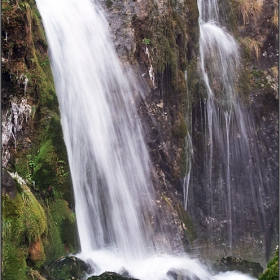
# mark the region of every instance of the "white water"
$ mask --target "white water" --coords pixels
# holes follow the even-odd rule
[[[120,273],[125,269],[131,276],[141,279],[174,279],[166,273],[172,270],[194,279],[196,274],[200,279],[230,279],[220,275],[213,276],[196,260],[192,260],[185,256],[173,256],[158,253],[169,251],[168,240],[173,237],[166,236],[167,245],[159,244],[152,238],[154,234],[152,225],[157,213],[154,208],[152,182],[150,173],[152,168],[143,136],[135,105],[141,92],[132,76],[124,73],[110,39],[109,28],[102,11],[94,1],[84,0],[36,0],[37,4],[43,19],[49,45],[52,70],[59,101],[64,137],[66,144],[74,189],[77,221],[81,247],[80,257],[91,263],[96,275],[106,271],[114,271]],[[232,272],[230,275],[236,279],[251,279],[250,277]]]

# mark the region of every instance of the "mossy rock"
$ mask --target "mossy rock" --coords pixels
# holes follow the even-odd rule
[[[226,257],[224,257],[217,260],[213,267],[213,270],[218,272],[235,271],[239,271],[243,273],[252,275],[254,277],[258,278],[261,274],[263,272],[263,268],[262,267],[259,263],[253,262],[230,256]]]
[[[28,279],[26,275],[28,269],[28,265],[32,262],[33,267],[39,267],[45,262],[45,256],[44,249],[42,245],[42,235],[46,232],[47,224],[45,212],[27,186],[21,186],[21,190],[17,193],[15,198],[11,199],[6,195],[2,195],[2,243],[3,279],[11,280],[14,279]]]
[[[56,199],[49,202],[49,207],[44,209],[47,213],[48,227],[48,234],[44,240],[43,239],[45,249],[46,257],[46,263],[49,263],[55,259],[66,253],[74,253],[79,246],[78,241],[78,235],[75,215],[70,209],[66,200],[60,199]]]
[[[185,224],[184,225],[183,227],[186,233],[188,240],[188,242],[190,242],[194,241],[197,237],[197,233],[195,229],[194,225],[190,217],[187,212],[181,204],[182,203],[177,202],[175,205],[175,209],[177,212],[181,221]]]
[[[74,280],[85,279],[86,276],[92,272],[92,270],[89,264],[78,258],[73,256],[65,256],[67,257],[62,257],[57,260],[49,265],[46,270],[47,275],[43,275],[49,280],[53,280],[51,279],[60,280]]]

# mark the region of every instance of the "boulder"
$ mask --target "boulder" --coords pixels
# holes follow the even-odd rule
[[[217,260],[215,264],[213,266],[213,270],[217,272],[235,271],[239,271],[245,274],[249,274],[257,278],[262,274],[263,270],[263,268],[259,263],[253,262],[230,256],[226,257],[223,257]]]
[[[139,280],[137,279],[129,277],[131,276],[127,277],[126,277],[114,272],[104,272],[104,273],[98,276],[93,276],[87,279],[90,280],[128,280],[126,279],[135,280]]]
[[[93,272],[91,266],[87,263],[80,259],[74,256],[65,256],[67,257],[62,257],[57,260],[49,265],[44,272],[44,277],[48,280],[62,280],[69,279],[76,280],[85,279],[87,275],[92,273]]]

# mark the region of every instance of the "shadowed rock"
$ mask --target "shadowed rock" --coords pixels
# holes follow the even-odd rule
[[[239,271],[246,274],[249,274],[257,278],[261,275],[263,271],[263,267],[258,263],[252,262],[238,258],[230,256],[226,257],[224,257],[217,260],[213,267],[213,270],[218,272],[235,271]]]
[[[2,193],[8,195],[10,199],[14,199],[16,196],[17,191],[16,186],[16,184],[14,180],[9,173],[8,173],[2,169]]]
[[[87,279],[90,280],[128,280],[126,279],[134,280],[138,280],[138,279],[127,277],[121,275],[117,273],[111,272],[106,272],[98,276],[93,276]]]

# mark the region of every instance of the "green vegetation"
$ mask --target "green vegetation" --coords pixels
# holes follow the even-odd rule
[[[113,5],[113,2],[111,0],[107,0],[106,3],[106,7],[109,8]]]
[[[175,204],[175,208],[179,215],[180,220],[184,223],[183,227],[188,238],[188,242],[190,242],[194,241],[197,237],[197,233],[195,229],[194,225],[191,219],[186,211],[182,205],[179,202]]]
[[[31,192],[29,188],[25,186],[21,186],[20,193],[17,194],[16,198],[12,200],[6,195],[2,195],[2,243],[3,279],[28,279],[26,275],[28,268],[27,262],[31,262],[34,268],[38,268],[45,262],[45,256],[44,249],[42,245],[42,238],[43,234],[46,234],[47,225],[47,221],[45,213],[42,207]]]
[[[7,59],[9,53],[13,53],[12,63],[7,63],[2,67],[3,83],[3,89],[8,97],[15,98],[19,103],[23,96],[31,107],[31,119],[28,124],[24,123],[26,132],[31,141],[29,148],[23,145],[24,137],[19,137],[16,150],[12,149],[11,158],[7,170],[18,173],[23,179],[28,179],[27,186],[17,184],[17,196],[13,200],[6,195],[2,195],[2,276],[4,280],[24,279],[42,279],[39,273],[40,269],[45,265],[63,255],[77,251],[78,247],[78,240],[75,215],[72,210],[74,202],[66,150],[63,138],[59,112],[58,102],[55,91],[47,50],[47,43],[39,12],[36,7],[35,0],[17,1],[2,1],[2,8],[3,25],[8,35],[8,40],[2,44],[3,56]],[[28,85],[25,97],[23,88],[18,85],[18,77],[22,74],[28,77]],[[4,105],[4,109],[9,108],[11,100],[7,99]]]
[[[145,37],[142,41],[142,44],[147,45],[149,45],[151,42],[151,40],[146,38]]]
[[[278,245],[275,254],[275,256],[268,262],[267,267],[263,274],[259,277],[259,280],[278,280],[279,278],[279,250]]]
[[[253,39],[249,37],[244,37],[246,38],[241,39],[241,44],[248,56],[251,57],[252,55],[253,54],[258,60],[260,57],[260,51],[262,46],[260,42]]]
[[[251,1],[249,0],[235,0],[235,5],[238,13],[243,22],[244,25],[250,21],[251,20],[253,20],[255,22],[262,12],[263,2],[260,0]]]

